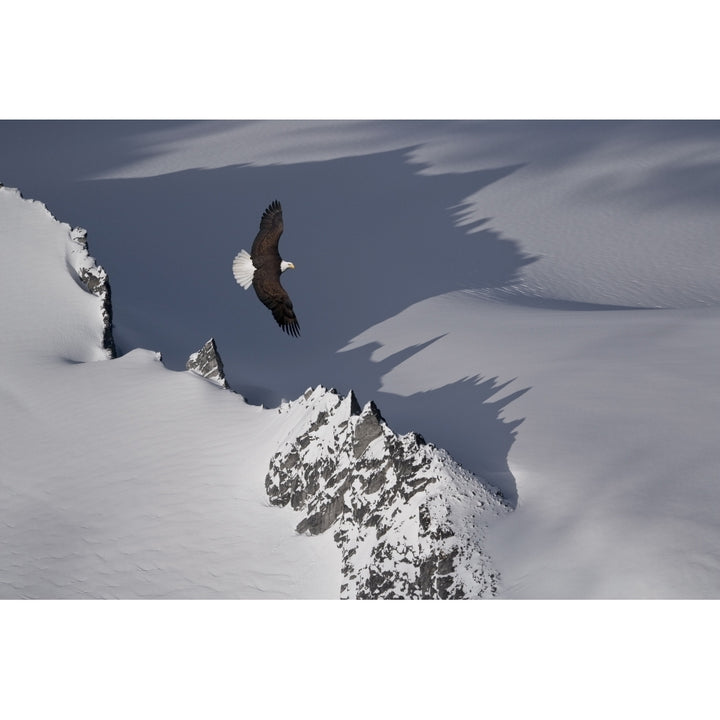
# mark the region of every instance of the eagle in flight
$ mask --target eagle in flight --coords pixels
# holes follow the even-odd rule
[[[299,325],[288,294],[280,283],[280,274],[290,268],[294,268],[294,264],[281,259],[278,248],[278,243],[283,230],[282,207],[276,199],[270,204],[262,215],[259,231],[252,245],[250,255],[244,249],[234,258],[232,267],[235,280],[246,290],[252,285],[260,301],[269,308],[282,330],[295,337],[299,336]]]

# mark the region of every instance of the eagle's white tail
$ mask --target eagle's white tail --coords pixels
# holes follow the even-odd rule
[[[251,286],[255,270],[256,269],[253,264],[250,256],[244,249],[234,258],[232,267],[234,276],[237,282],[246,290]]]

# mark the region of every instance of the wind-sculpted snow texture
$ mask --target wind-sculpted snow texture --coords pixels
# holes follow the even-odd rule
[[[427,598],[488,598],[496,593],[498,576],[483,548],[484,533],[488,520],[509,510],[498,490],[482,482],[458,465],[446,452],[427,443],[416,433],[398,436],[388,427],[373,401],[361,409],[352,391],[343,398],[321,386],[280,407],[280,413],[294,411],[299,404],[306,411],[271,461],[265,484],[272,505],[291,506],[305,515],[296,527],[299,533],[319,534],[330,530],[342,554],[342,598],[374,599]]]

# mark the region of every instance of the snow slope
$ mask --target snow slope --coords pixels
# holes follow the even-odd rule
[[[0,188],[0,243],[17,262],[5,266],[0,324],[11,342],[0,366],[4,399],[0,549],[0,598],[328,598],[491,597],[497,590],[497,573],[483,549],[488,522],[509,509],[496,488],[485,485],[445,453],[411,433],[398,438],[370,402],[362,412],[352,392],[344,400],[322,386],[273,411],[250,405],[228,389],[216,345],[212,339],[188,359],[186,372],[168,371],[157,352],[137,348],[116,359],[107,328],[109,285],[104,271],[89,254],[85,231],[56,221],[41,203],[23,199],[18,191]],[[309,514],[300,521],[280,508],[288,504]]]
[[[516,509],[495,523],[488,537],[506,597],[716,597],[720,594],[718,488],[720,253],[716,236],[720,221],[720,125],[715,122],[347,122],[3,124],[3,179],[46,201],[56,214],[92,228],[93,246],[112,276],[120,350],[156,346],[174,370],[211,335],[219,342],[229,383],[253,401],[274,405],[320,383],[376,399],[390,425],[400,432],[416,430],[502,489]],[[280,249],[298,268],[284,280],[298,312],[304,336],[293,345],[271,326],[266,310],[234,284],[229,269],[233,255],[252,240],[262,208],[276,196],[283,202],[286,229]],[[43,159],[54,152],[66,159],[61,168]]]
[[[495,303],[467,292],[424,301],[361,334],[353,343],[378,342],[382,347],[372,356],[378,362],[407,343],[422,343],[431,334],[442,333],[443,338],[383,376],[383,393],[410,396],[465,379],[476,373],[478,360],[519,391],[507,410],[519,421],[507,466],[517,485],[518,508],[494,527],[488,547],[502,573],[505,597],[579,598],[720,597],[720,523],[718,519],[720,450],[716,441],[720,408],[720,308],[649,311],[645,310],[561,310]],[[480,442],[490,457],[493,448],[486,446],[479,428]],[[483,473],[502,487],[502,479]]]
[[[292,512],[270,507],[261,482],[275,446],[291,426],[294,417],[248,405],[239,396],[189,372],[170,372],[163,367],[158,353],[139,349],[113,360],[102,347],[101,301],[77,285],[67,268],[67,258],[79,249],[70,226],[56,221],[41,203],[23,200],[16,191],[0,187],[0,234],[6,259],[0,280],[3,338],[0,371],[2,466],[0,505],[0,596],[5,597],[71,598],[338,597],[340,558],[331,538],[296,536]]]

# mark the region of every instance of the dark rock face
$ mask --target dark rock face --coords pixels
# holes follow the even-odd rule
[[[103,336],[102,345],[110,358],[115,358],[117,354],[112,329],[113,322],[112,317],[111,291],[108,275],[102,267],[96,264],[95,260],[89,253],[87,242],[87,230],[78,227],[71,230],[71,238],[74,244],[67,257],[67,264],[80,286],[88,292],[100,298],[102,302]]]
[[[199,375],[213,382],[223,388],[228,389],[229,387],[224,374],[224,367],[215,342],[211,337],[200,350],[190,356],[186,364],[186,369]]]
[[[270,503],[280,506],[290,505],[304,516],[295,529],[300,533],[318,534],[330,530],[342,554],[342,598],[488,598],[496,592],[498,576],[482,546],[488,520],[510,510],[498,491],[462,468],[444,451],[426,443],[422,437],[414,433],[398,437],[387,425],[373,402],[361,409],[352,393],[344,398],[318,387],[296,401],[281,407],[281,412],[297,413],[300,420],[272,459],[265,483]]]

